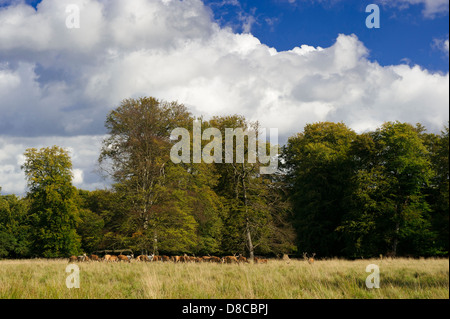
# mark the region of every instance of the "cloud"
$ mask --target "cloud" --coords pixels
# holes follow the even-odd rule
[[[25,160],[24,154],[26,149],[34,147],[38,149],[54,145],[57,145],[68,150],[72,160],[73,168],[73,182],[75,186],[87,189],[100,189],[105,188],[109,183],[95,173],[97,166],[97,159],[102,139],[105,135],[99,136],[87,136],[65,137],[54,136],[54,137],[25,138],[21,137],[10,137],[0,136],[0,184],[3,193],[25,194],[26,190],[26,183],[25,176],[21,168]]]
[[[423,15],[427,18],[433,18],[437,15],[445,14],[449,12],[449,0],[377,0],[384,5],[397,7],[401,9],[407,8],[411,5],[423,5],[423,9],[422,11]]]
[[[281,144],[290,136],[302,130],[305,124],[318,121],[342,121],[358,131],[374,129],[385,121],[421,122],[431,131],[439,132],[448,121],[449,75],[430,72],[418,66],[401,65],[383,66],[370,59],[370,52],[356,36],[340,34],[332,46],[324,48],[302,44],[288,51],[278,51],[263,44],[250,33],[239,34],[228,28],[222,28],[212,20],[211,11],[199,0],[120,1],[88,0],[43,0],[36,9],[20,2],[7,7],[0,7],[0,132],[0,185],[4,192],[24,193],[25,183],[19,160],[26,148],[56,145],[71,148],[77,186],[88,189],[105,186],[105,182],[93,173],[105,131],[104,122],[107,112],[119,105],[122,99],[147,95],[184,104],[196,115],[241,114],[252,120],[259,120],[263,126],[279,128]],[[66,15],[65,8],[69,3],[80,6],[80,29],[68,29],[65,25]]]
[[[446,39],[438,38],[434,38],[432,43],[432,47],[441,51],[445,53],[448,59],[449,53],[449,42],[448,35]]]

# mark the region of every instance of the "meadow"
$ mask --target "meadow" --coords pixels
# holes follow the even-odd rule
[[[67,288],[66,284],[68,259],[52,260],[41,259],[25,260],[0,260],[0,299],[7,299],[118,299],[256,299],[397,299],[449,299],[449,259],[416,259],[372,259],[351,261],[338,259],[316,260],[312,265],[302,260],[271,260],[266,264],[222,264],[194,263],[180,264],[156,262],[150,263],[142,263],[134,261],[130,263],[109,263],[101,262],[79,263],[80,288]],[[369,274],[365,268],[370,264],[379,265],[380,275],[380,288],[367,289],[365,282]]]

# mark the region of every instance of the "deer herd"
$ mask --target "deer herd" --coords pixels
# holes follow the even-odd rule
[[[73,256],[69,257],[69,263],[74,262],[126,262],[131,263],[132,259],[138,262],[162,262],[185,263],[207,263],[230,264],[250,263],[250,260],[240,254],[238,255],[220,257],[214,256],[205,256],[201,257],[189,256],[185,254],[181,256],[171,256],[161,255],[163,256],[155,255],[140,255],[135,258],[133,254],[129,255],[110,255],[108,254],[102,257],[93,254],[88,256],[84,254],[79,256]],[[267,264],[268,259],[253,257],[253,264]],[[308,257],[307,253],[303,253],[303,259],[313,265],[315,253]]]

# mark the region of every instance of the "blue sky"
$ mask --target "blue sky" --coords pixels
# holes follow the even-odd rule
[[[215,19],[223,26],[230,26],[237,31],[243,31],[243,18],[252,17],[251,33],[263,43],[274,47],[278,50],[287,50],[304,43],[314,46],[328,47],[333,44],[339,34],[355,34],[365,45],[370,51],[370,58],[377,61],[382,65],[389,65],[403,63],[418,64],[430,70],[447,72],[449,68],[448,56],[438,47],[439,40],[448,39],[449,27],[448,4],[447,0],[447,10],[441,10],[428,16],[424,13],[426,2],[406,6],[384,5],[379,2],[381,25],[379,29],[368,29],[365,25],[365,19],[370,14],[365,12],[366,6],[377,1],[346,0],[336,1],[329,0],[315,1],[298,0],[291,3],[287,0],[243,0],[239,1],[205,0],[204,2],[213,10]]]

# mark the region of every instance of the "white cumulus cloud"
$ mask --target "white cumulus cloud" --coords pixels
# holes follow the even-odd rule
[[[280,51],[263,44],[250,33],[238,34],[213,22],[210,10],[199,0],[135,0],[131,1],[109,0],[43,0],[35,10],[19,1],[9,7],[0,7],[0,183],[4,192],[23,193],[25,184],[17,159],[29,147],[58,145],[71,148],[77,187],[92,189],[105,185],[94,173],[107,112],[119,105],[122,99],[147,95],[184,104],[196,115],[242,114],[250,120],[259,120],[263,126],[279,128],[280,142],[302,130],[305,124],[318,121],[342,121],[358,131],[373,129],[385,121],[422,122],[429,130],[438,132],[448,122],[449,88],[449,75],[431,72],[418,66],[399,65],[383,66],[371,60],[369,51],[356,35],[340,34],[332,46],[323,48],[302,43],[288,51]],[[68,29],[65,24],[67,15],[65,8],[69,3],[80,6],[80,29]]]

